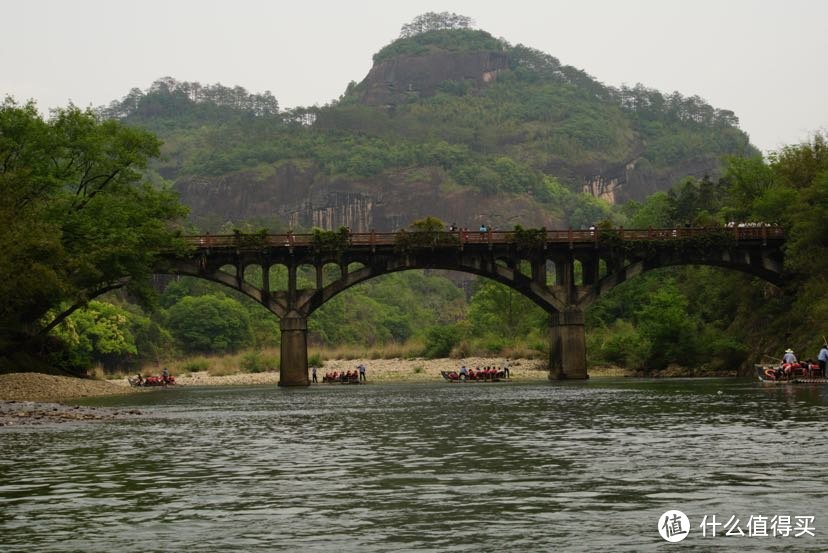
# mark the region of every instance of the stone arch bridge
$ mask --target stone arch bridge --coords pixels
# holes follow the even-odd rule
[[[338,293],[368,279],[397,271],[413,269],[444,269],[475,274],[498,281],[525,295],[550,314],[550,379],[587,379],[584,310],[604,293],[628,279],[649,270],[674,265],[713,265],[744,272],[778,285],[782,282],[784,233],[780,227],[709,229],[690,228],[631,230],[561,230],[420,232],[380,233],[254,234],[186,236],[191,249],[187,255],[164,258],[156,272],[194,276],[223,284],[247,294],[280,318],[281,340],[280,386],[309,385],[307,357],[307,320],[313,312]],[[271,267],[282,265],[288,270],[286,290],[273,290],[270,283]],[[254,265],[262,269],[260,287],[245,279],[245,271]],[[298,275],[302,267],[315,276],[315,283],[300,288]]]

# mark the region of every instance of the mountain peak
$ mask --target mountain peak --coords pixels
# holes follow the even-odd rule
[[[510,68],[511,58],[507,52],[492,50],[433,50],[416,54],[402,54],[387,58],[374,65],[359,87],[363,92],[361,101],[367,105],[390,106],[433,95],[438,91],[447,87],[462,88],[477,88],[495,80],[500,72]]]
[[[366,104],[392,106],[419,98],[434,95],[441,87],[476,88],[494,80],[499,72],[510,68],[509,44],[485,31],[471,28],[474,20],[465,16],[447,12],[426,12],[402,27],[400,37],[384,47],[373,56],[373,67],[359,87],[361,101]]]
[[[397,57],[409,57],[424,56],[440,52],[506,51],[508,44],[501,39],[496,38],[486,31],[471,29],[436,29],[401,37],[384,47],[372,57],[375,65]]]

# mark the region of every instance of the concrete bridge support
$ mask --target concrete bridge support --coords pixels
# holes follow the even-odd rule
[[[279,386],[309,386],[307,343],[307,318],[299,316],[288,316],[280,319],[281,339],[281,348],[280,377]]]
[[[569,310],[551,314],[550,339],[549,380],[567,379],[589,379],[587,372],[584,312],[580,310]]]

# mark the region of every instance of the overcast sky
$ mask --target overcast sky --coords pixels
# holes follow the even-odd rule
[[[717,108],[734,110],[754,145],[765,151],[804,141],[816,130],[828,131],[828,0],[498,0],[445,0],[441,1],[345,0],[334,1],[196,0],[0,0],[3,22],[0,37],[0,95],[12,95],[18,100],[35,99],[42,110],[72,102],[80,106],[100,106],[122,97],[134,86],[145,90],[155,79],[165,76],[208,84],[240,85],[252,92],[270,90],[284,107],[327,103],[341,94],[350,80],[361,81],[371,67],[371,56],[398,36],[401,26],[423,12],[449,11],[471,17],[478,27],[513,44],[522,43],[557,57],[562,63],[582,69],[608,86],[643,84],[667,93],[677,90],[685,96],[698,95]]]

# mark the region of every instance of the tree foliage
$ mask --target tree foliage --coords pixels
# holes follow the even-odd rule
[[[130,325],[130,315],[125,311],[110,303],[92,300],[86,308],[77,311],[56,330],[56,335],[64,339],[71,347],[76,357],[75,364],[82,366],[89,366],[96,362],[112,366],[119,358],[137,355],[138,351],[135,336]]]
[[[625,214],[634,226],[666,227],[690,223],[722,226],[726,223],[780,224],[786,229],[785,266],[789,278],[781,291],[743,275],[708,267],[662,269],[630,281],[606,294],[588,313],[588,324],[599,330],[590,343],[594,361],[620,362],[621,358],[634,367],[649,370],[663,368],[667,363],[733,369],[744,363],[759,360],[770,351],[773,357],[788,346],[813,356],[821,339],[820,323],[828,316],[828,287],[823,276],[828,270],[825,253],[828,248],[828,223],[824,214],[828,206],[828,161],[823,134],[816,134],[809,142],[787,146],[766,158],[728,158],[723,177],[719,181],[686,179],[668,192],[651,195],[644,203],[625,206]],[[727,245],[728,232],[718,237],[725,242],[685,244],[677,242],[675,247],[692,247],[702,251]]]
[[[252,343],[252,336],[250,315],[238,302],[230,298],[211,295],[184,298],[169,309],[167,316],[167,326],[181,349],[188,352],[211,353],[232,352]]]
[[[401,28],[400,37],[405,38],[432,31],[456,29],[469,29],[473,24],[473,20],[469,17],[448,12],[427,12],[414,18],[411,22],[406,24]]]
[[[146,92],[134,87],[123,99],[113,101],[106,107],[98,110],[102,118],[137,120],[148,122],[175,119],[177,124],[203,122],[215,123],[235,119],[242,115],[261,118],[272,118],[280,114],[278,101],[269,90],[262,93],[250,93],[241,86],[227,87],[220,84],[206,85],[196,82],[180,82],[170,77],[165,77],[155,81]]]
[[[32,102],[20,106],[8,97],[0,107],[0,211],[5,222],[0,238],[0,351],[21,346],[21,340],[47,333],[67,315],[101,293],[126,285],[137,298],[148,298],[148,281],[161,251],[174,251],[178,245],[176,223],[186,212],[169,188],[153,186],[142,178],[149,159],[159,154],[159,140],[148,132],[124,126],[115,121],[99,121],[92,112],[71,106],[54,111],[49,121],[41,118]]]

